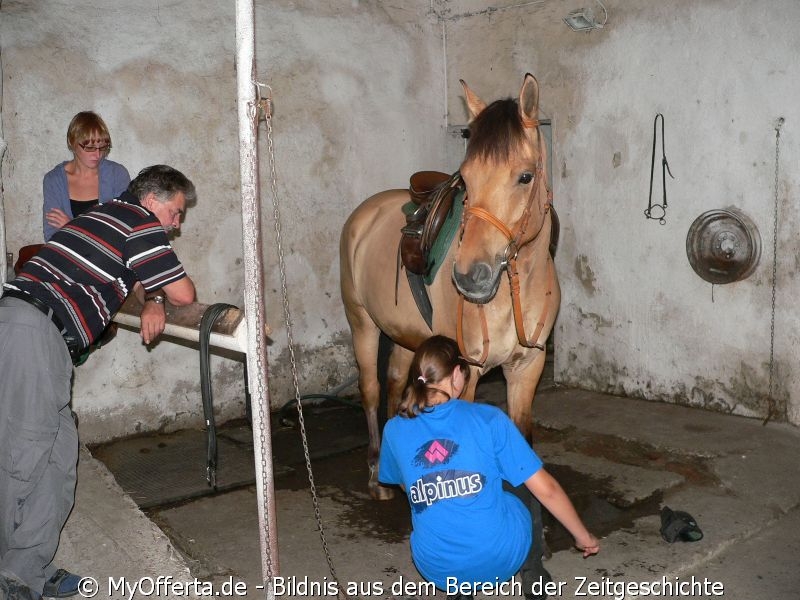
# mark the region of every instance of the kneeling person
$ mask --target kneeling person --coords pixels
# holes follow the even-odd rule
[[[527,507],[517,497],[503,489],[503,480],[514,486],[523,484],[565,527],[575,538],[575,544],[586,557],[599,552],[599,542],[587,529],[561,486],[543,467],[542,462],[506,415],[494,406],[463,401],[458,396],[464,391],[469,375],[468,365],[460,355],[456,341],[438,334],[423,342],[417,350],[410,366],[406,388],[396,416],[389,420],[384,428],[379,467],[379,481],[386,484],[399,484],[406,492],[412,513],[411,554],[420,575],[454,597],[471,596],[476,589],[507,581],[519,570],[532,547],[531,517]],[[532,590],[525,590],[526,596],[538,596]]]

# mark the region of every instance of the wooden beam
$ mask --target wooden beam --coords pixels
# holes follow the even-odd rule
[[[246,353],[246,325],[244,317],[244,311],[238,308],[230,308],[220,314],[211,328],[210,345]],[[171,304],[165,303],[167,323],[164,334],[192,341],[199,341],[199,333],[202,316],[211,305],[200,303],[193,303],[189,305],[178,307]],[[140,329],[140,317],[142,306],[134,294],[131,294],[112,320],[118,323],[136,330]],[[268,337],[270,332],[267,326],[265,333]]]

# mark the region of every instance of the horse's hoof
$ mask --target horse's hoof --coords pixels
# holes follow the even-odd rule
[[[369,488],[370,493],[371,497],[375,500],[381,501],[390,500],[395,497],[395,489],[378,484],[373,485],[371,484]]]

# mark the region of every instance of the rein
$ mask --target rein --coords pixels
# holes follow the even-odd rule
[[[490,212],[480,207],[466,207],[462,218],[461,231],[462,236],[469,216],[474,216],[498,229],[508,241],[505,251],[502,266],[506,271],[509,279],[515,328],[519,344],[524,347],[544,350],[544,345],[537,341],[544,327],[549,308],[546,300],[533,335],[530,339],[526,335],[520,297],[520,284],[517,266],[517,257],[520,249],[537,238],[544,226],[544,220],[552,205],[552,192],[545,183],[547,199],[544,205],[542,224],[538,232],[526,242],[520,245],[520,240],[524,234],[531,216],[533,203],[538,195],[541,181],[545,178],[541,147],[543,143],[542,133],[538,131],[540,148],[540,156],[534,171],[534,186],[515,232]],[[460,353],[472,365],[482,367],[488,356],[490,343],[486,316],[481,303],[477,305],[480,317],[483,340],[481,357],[477,360],[471,359],[466,351],[463,339],[463,321],[464,295],[459,293],[456,335]],[[524,128],[539,128],[539,120],[521,117]],[[547,256],[548,272],[552,272],[553,266],[551,257]],[[552,285],[545,294],[546,298],[552,294]]]

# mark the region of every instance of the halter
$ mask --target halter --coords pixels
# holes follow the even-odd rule
[[[544,345],[538,342],[548,311],[548,302],[545,301],[543,311],[538,320],[534,334],[529,340],[526,336],[520,298],[520,285],[516,259],[520,249],[538,237],[544,225],[546,215],[552,205],[552,192],[545,181],[547,199],[541,212],[542,218],[540,229],[528,240],[520,245],[520,241],[525,234],[532,211],[533,203],[538,195],[540,182],[544,179],[543,153],[543,140],[541,132],[537,131],[540,148],[540,153],[534,172],[534,185],[525,207],[524,212],[514,232],[505,223],[487,210],[480,207],[466,207],[462,218],[461,229],[462,238],[468,216],[474,216],[496,228],[508,241],[501,266],[508,273],[516,332],[519,343],[525,347],[544,350]],[[463,314],[464,296],[460,293],[457,309],[457,327],[456,336],[460,351],[470,364],[482,367],[488,355],[489,347],[488,327],[482,303],[477,305],[480,316],[483,339],[482,356],[477,360],[470,359],[463,343]],[[539,120],[521,117],[523,128],[538,128],[540,124]],[[552,261],[548,257],[548,268],[552,271]],[[548,289],[546,293],[548,297],[552,294],[552,289]]]

